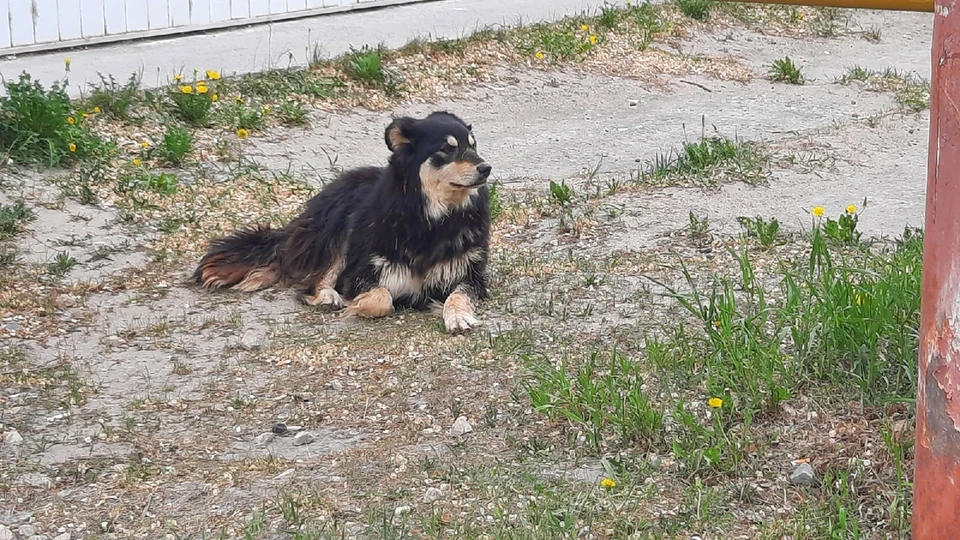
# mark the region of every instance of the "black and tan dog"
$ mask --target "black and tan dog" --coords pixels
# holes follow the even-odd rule
[[[280,230],[264,226],[240,230],[214,241],[193,275],[195,281],[209,289],[229,288],[250,293],[276,284],[299,288],[298,299],[308,304],[335,309],[346,308],[346,314],[370,318],[386,316],[398,308],[423,308],[442,303],[443,320],[449,332],[467,331],[477,324],[473,303],[488,297],[486,272],[490,230],[488,178],[493,168],[479,156],[471,126],[448,112],[435,112],[423,119],[397,118],[385,129],[385,142],[392,154],[386,167],[366,167],[347,171],[308,201],[304,211]]]

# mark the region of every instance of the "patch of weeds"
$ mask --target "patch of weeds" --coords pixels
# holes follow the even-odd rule
[[[637,444],[651,446],[661,443],[663,416],[644,394],[644,368],[613,350],[610,354],[595,352],[571,374],[566,360],[558,368],[549,362],[526,355],[524,357],[532,378],[523,384],[535,410],[552,419],[564,419],[579,427],[591,448],[600,453],[613,437],[618,444],[633,447]]]
[[[216,110],[217,123],[234,131],[241,129],[248,130],[253,130],[261,128],[264,124],[265,116],[268,109],[264,107],[248,102],[242,98],[238,98],[232,102],[223,104]]]
[[[90,83],[91,91],[90,95],[86,100],[88,108],[101,111],[116,118],[129,121],[132,110],[140,95],[141,76],[137,73],[132,74],[126,83],[118,83],[112,74],[106,77],[98,73],[101,80],[100,84]]]
[[[681,372],[688,381],[701,372],[706,375],[705,386],[712,396],[729,392],[738,397],[735,410],[746,418],[775,408],[808,381],[820,381],[848,389],[852,381],[859,386],[861,400],[868,402],[909,399],[915,394],[920,275],[923,249],[922,232],[907,228],[895,245],[861,249],[832,251],[830,241],[818,226],[810,236],[809,259],[781,267],[777,275],[779,282],[771,291],[757,277],[755,268],[746,253],[734,253],[741,267],[739,280],[717,277],[707,291],[684,271],[691,293],[680,294],[666,287],[686,311],[702,323],[702,341],[684,331],[682,337],[670,340],[668,349],[676,353],[667,367]],[[774,293],[780,300],[775,305],[768,300]]]
[[[494,182],[489,185],[489,204],[491,220],[495,220],[499,217],[503,210],[499,183]]]
[[[566,184],[565,180],[562,180],[559,184],[551,180],[549,187],[550,200],[561,207],[566,207],[570,205],[572,201],[574,192],[572,187]]]
[[[871,26],[870,28],[865,30],[861,32],[861,36],[866,40],[873,43],[879,43],[881,40],[882,32],[881,27],[877,26]]]
[[[780,222],[775,218],[771,218],[769,221],[760,216],[753,218],[743,216],[739,216],[737,220],[743,232],[744,237],[749,238],[755,238],[764,249],[768,249],[772,247],[778,238],[780,230]]]
[[[62,277],[68,273],[78,262],[78,261],[67,252],[59,252],[55,257],[53,261],[47,265],[47,269],[48,273],[56,277]]]
[[[846,29],[849,22],[849,11],[833,7],[823,7],[814,10],[814,16],[809,18],[808,23],[814,34],[819,37],[835,37],[843,33]]]
[[[710,16],[712,10],[715,4],[714,0],[674,0],[675,4],[685,16],[698,21],[706,21]]]
[[[157,149],[162,159],[171,164],[178,166],[182,165],[192,149],[193,143],[193,137],[189,130],[183,127],[177,126],[172,126],[167,128],[164,134],[159,148]]]
[[[861,238],[861,232],[857,230],[857,226],[859,219],[859,213],[856,205],[849,205],[845,210],[837,219],[827,218],[822,223],[822,231],[826,238],[840,245],[854,245],[859,243]],[[822,207],[816,207],[812,212],[818,219],[823,215],[823,211]],[[866,199],[862,204],[866,207]]]
[[[138,169],[131,173],[121,176],[114,189],[117,194],[128,194],[140,191],[146,191],[165,196],[169,196],[174,194],[178,191],[179,183],[177,177],[170,173],[155,173],[142,169]]]
[[[195,126],[204,127],[209,124],[210,112],[215,102],[219,101],[219,96],[215,83],[208,83],[204,80],[199,80],[192,84],[178,84],[170,88],[169,96],[175,107],[175,111],[182,119]]]
[[[384,59],[387,52],[383,47],[372,48],[365,46],[358,50],[353,48],[340,59],[341,68],[355,80],[367,86],[380,88],[392,95],[398,94],[400,90],[401,79],[399,75],[383,66]]]
[[[289,100],[278,106],[276,114],[281,123],[288,126],[304,126],[308,124],[307,112],[303,104],[299,101]]]
[[[540,23],[518,30],[516,37],[516,48],[523,54],[539,59],[553,62],[573,60],[582,57],[603,41],[603,36],[598,34],[586,24],[571,18],[555,23]]]
[[[681,151],[658,155],[647,171],[642,171],[635,179],[637,183],[650,184],[682,183],[692,181],[713,186],[725,177],[735,178],[750,184],[759,184],[767,180],[766,167],[770,159],[769,153],[757,144],[717,135],[709,138],[702,134],[700,141],[684,143]]]
[[[600,27],[610,30],[616,29],[619,24],[621,15],[623,11],[615,7],[605,5],[600,8],[600,14],[597,18],[597,22]]]
[[[930,83],[925,79],[889,68],[881,71],[864,68],[860,66],[853,66],[842,76],[836,82],[845,85],[855,81],[862,83],[867,90],[882,92],[894,92],[896,101],[902,109],[912,112],[919,112],[928,108],[930,103]]]
[[[23,201],[18,201],[11,204],[0,204],[0,240],[8,239],[22,231],[24,226],[36,218],[35,213],[25,205]]]
[[[702,239],[708,235],[710,227],[708,216],[698,217],[693,211],[689,211],[689,224],[688,229],[691,236],[695,239]]]
[[[654,37],[665,32],[668,26],[668,22],[661,9],[649,3],[645,2],[638,5],[632,5],[628,6],[625,12],[621,17],[621,21],[624,21],[633,25],[640,36],[637,46],[638,50],[642,51],[646,50]]]
[[[334,96],[338,90],[343,87],[343,82],[334,78],[320,76],[311,70],[296,69],[278,70],[249,74],[225,81],[221,85],[224,94],[234,93],[244,96],[258,98],[271,101],[287,99],[292,95],[302,95],[314,98],[328,99]]]
[[[774,61],[770,69],[770,76],[772,81],[777,82],[784,82],[795,85],[802,85],[806,82],[800,70],[788,56]]]
[[[106,143],[84,126],[84,117],[76,112],[65,90],[66,83],[54,81],[48,90],[24,72],[17,80],[4,82],[7,95],[0,97],[0,151],[7,154],[17,163],[40,163],[52,167],[60,165],[73,159],[82,159],[106,148]]]

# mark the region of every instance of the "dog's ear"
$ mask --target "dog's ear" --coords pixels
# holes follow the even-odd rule
[[[396,152],[405,145],[411,145],[412,131],[415,120],[408,117],[401,117],[393,120],[386,129],[384,137],[387,148],[392,152]]]

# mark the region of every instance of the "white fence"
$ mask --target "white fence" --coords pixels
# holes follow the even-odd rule
[[[393,5],[430,0],[0,0],[0,16],[5,15],[6,24],[0,23],[0,54],[10,54],[129,39],[205,30],[363,8]]]

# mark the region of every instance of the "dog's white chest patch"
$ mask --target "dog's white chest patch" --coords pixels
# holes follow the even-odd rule
[[[408,266],[403,264],[390,262],[383,257],[375,256],[372,261],[375,267],[379,268],[379,285],[387,289],[395,299],[405,297],[418,296],[421,294],[423,286],[423,279],[415,275]]]
[[[429,287],[444,288],[455,284],[461,281],[466,275],[470,265],[480,260],[482,256],[482,250],[479,248],[474,248],[469,250],[461,255],[439,263],[431,268],[427,273],[424,279],[424,284]]]

